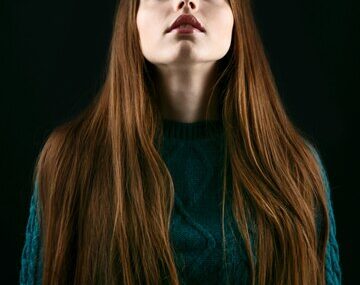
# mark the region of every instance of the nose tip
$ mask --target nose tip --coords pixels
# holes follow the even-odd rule
[[[189,9],[188,7],[191,6],[189,7],[193,9],[195,5],[194,6],[193,0],[185,0],[183,1],[181,1],[181,5],[185,2],[185,7],[187,7]],[[182,5],[181,8],[183,7]]]

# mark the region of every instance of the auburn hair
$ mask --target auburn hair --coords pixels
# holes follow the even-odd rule
[[[118,3],[103,83],[90,104],[74,117],[53,129],[47,137],[37,158],[32,181],[38,186],[43,265],[42,284],[180,284],[169,237],[170,220],[174,202],[174,186],[170,173],[159,152],[163,132],[159,101],[152,76],[154,67],[142,55],[136,21],[139,0],[122,0]],[[329,236],[329,221],[325,187],[314,147],[290,121],[281,102],[253,14],[250,0],[228,0],[234,16],[234,23],[231,46],[227,54],[218,62],[219,74],[212,91],[219,99],[225,139],[225,149],[223,191],[223,206],[228,187],[232,198],[231,207],[239,230],[245,242],[245,249],[250,265],[250,284],[266,285],[271,284],[325,284],[325,258],[326,242]],[[317,213],[323,217],[322,230],[318,232],[316,225]],[[256,232],[253,245],[251,241],[251,232]]]

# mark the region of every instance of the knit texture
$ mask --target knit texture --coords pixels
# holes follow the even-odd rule
[[[235,220],[231,210],[231,194],[227,191],[225,207],[225,222],[224,227],[226,239],[226,260],[223,251],[222,230],[221,223],[223,163],[224,159],[224,132],[221,121],[200,121],[193,123],[185,123],[164,119],[164,138],[160,150],[162,156],[172,176],[175,189],[175,203],[170,226],[170,235],[181,284],[247,284],[249,279],[249,261],[245,253],[244,242],[236,228]],[[37,213],[37,198],[38,188],[36,183],[31,198],[25,240],[21,258],[20,284],[41,284],[42,267],[40,230]],[[330,229],[330,234],[326,249],[326,285],[341,285],[341,269],[339,257],[339,249],[336,237],[336,227],[328,177],[317,151],[312,147],[321,169],[327,192],[327,199],[329,207]],[[318,221],[318,228],[321,228],[321,217]],[[229,189],[231,189],[231,181],[228,182]]]

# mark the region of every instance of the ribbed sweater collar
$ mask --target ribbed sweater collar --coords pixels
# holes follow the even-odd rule
[[[167,119],[163,119],[163,132],[164,138],[171,139],[178,139],[191,141],[194,140],[200,140],[217,139],[222,136],[224,131],[222,121],[220,120],[201,120],[194,122],[188,123]]]

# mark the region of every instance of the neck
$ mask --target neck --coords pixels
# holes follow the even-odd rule
[[[207,63],[205,64],[197,64],[191,67],[164,67],[158,68],[158,80],[156,80],[156,88],[160,98],[160,107],[163,118],[180,122],[189,123],[195,122],[201,120],[219,120],[220,117],[218,97],[216,93],[212,93],[217,75],[216,65]]]

